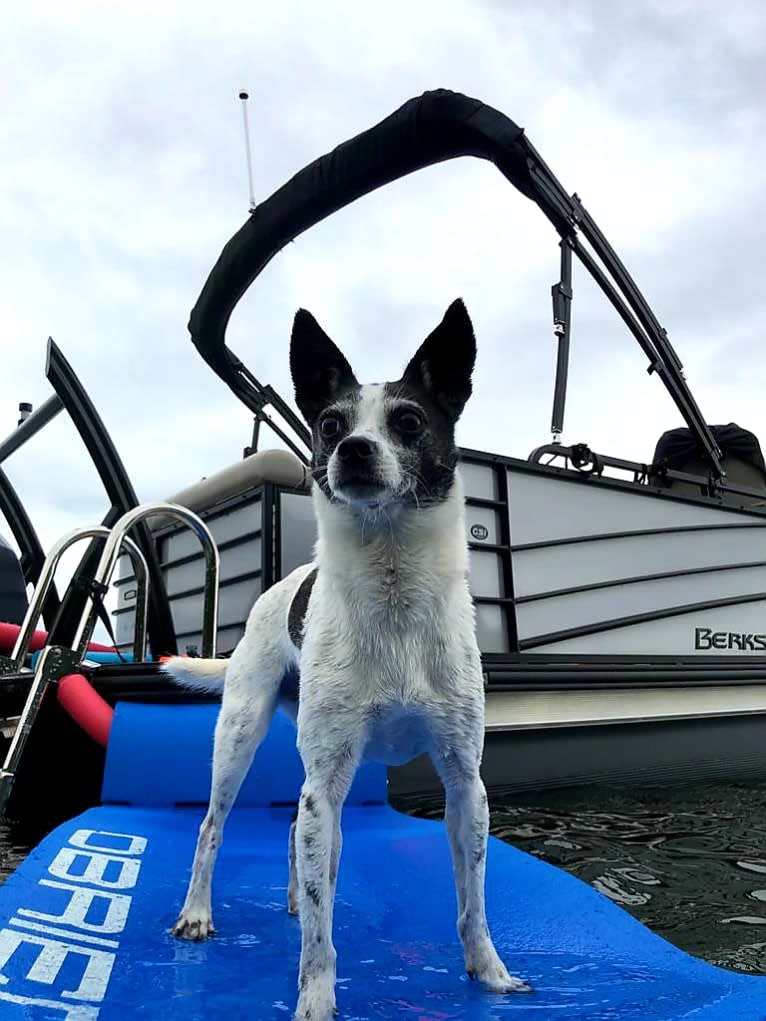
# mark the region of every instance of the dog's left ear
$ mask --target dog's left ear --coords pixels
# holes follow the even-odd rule
[[[454,421],[458,419],[472,391],[471,377],[476,357],[476,343],[471,321],[463,301],[457,298],[448,308],[441,322],[425,340],[405,370],[403,379],[427,390],[432,397]]]
[[[292,330],[290,350],[290,366],[295,392],[296,403],[307,422],[312,427],[322,410],[334,401],[342,391],[359,385],[346,358],[310,313],[303,308],[296,313]]]

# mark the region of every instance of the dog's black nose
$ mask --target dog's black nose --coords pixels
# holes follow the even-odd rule
[[[372,441],[359,436],[352,436],[343,440],[337,449],[338,457],[345,462],[363,462],[375,457],[375,445]]]

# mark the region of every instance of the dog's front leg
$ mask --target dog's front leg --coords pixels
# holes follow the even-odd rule
[[[289,873],[287,899],[288,913],[295,916],[299,915],[299,902],[297,873],[296,846],[297,810],[292,821],[289,832],[288,853],[288,867]]]
[[[299,902],[296,854],[297,809],[289,830],[288,857],[289,874],[287,900],[288,904],[288,913],[295,916],[299,916]],[[330,874],[331,882],[331,902],[334,902],[338,865],[342,844],[342,835],[339,826],[333,846]]]
[[[348,730],[343,733],[339,727],[337,733],[344,736],[336,748],[327,748],[328,728],[324,727],[321,736],[321,750],[316,750],[316,742],[306,735],[306,727],[302,726],[300,741],[306,776],[299,803],[295,835],[298,895],[302,942],[299,975],[299,999],[295,1017],[296,1021],[329,1021],[335,1014],[336,953],[332,941],[333,906],[341,846],[341,809],[358,762],[359,741],[348,742]],[[322,726],[322,722],[312,720],[312,728]]]
[[[466,712],[465,716],[441,734],[433,760],[445,786],[445,822],[452,854],[458,905],[458,932],[463,945],[466,971],[492,991],[502,993],[529,992],[530,988],[524,981],[510,975],[494,946],[488,928],[485,907],[485,870],[489,823],[489,812],[486,792],[479,770],[484,732],[482,711],[473,726],[467,726],[471,713]]]
[[[458,930],[464,949],[466,969],[471,978],[476,978],[492,991],[504,993],[529,991],[529,986],[521,980],[510,975],[495,948],[489,932],[485,910],[485,867],[489,817],[486,791],[477,771],[475,775],[450,784],[446,791],[445,820],[452,849],[459,903]],[[459,888],[462,878],[462,896]]]

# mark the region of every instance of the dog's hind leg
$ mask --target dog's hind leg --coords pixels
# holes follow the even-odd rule
[[[172,931],[175,936],[189,940],[203,940],[215,932],[212,921],[211,892],[213,870],[222,839],[223,827],[256,751],[267,731],[276,707],[282,670],[273,657],[255,656],[255,662],[249,665],[244,657],[232,658],[228,671],[223,700],[215,731],[212,784],[208,812],[200,828],[189,887],[183,907]],[[254,685],[250,679],[251,674],[258,679]]]
[[[268,692],[248,705],[237,705],[233,712],[223,705],[216,725],[212,784],[209,808],[200,829],[192,870],[192,875],[183,907],[172,931],[179,938],[191,940],[203,940],[215,932],[212,922],[211,891],[213,869],[222,840],[223,827],[258,746],[265,735],[272,718],[276,703],[275,692]]]

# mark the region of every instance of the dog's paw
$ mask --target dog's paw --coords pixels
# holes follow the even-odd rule
[[[293,1021],[332,1021],[339,1013],[336,1007],[335,992],[335,984],[332,976],[318,976],[309,982],[301,992]]]
[[[193,916],[189,914],[182,913],[177,920],[171,930],[172,935],[180,939],[191,941],[202,941],[214,935],[216,931],[213,925],[211,915],[200,913]]]
[[[470,979],[477,980],[489,991],[502,994],[532,992],[532,988],[521,979],[511,976],[491,943],[481,945],[466,956],[466,970]]]

